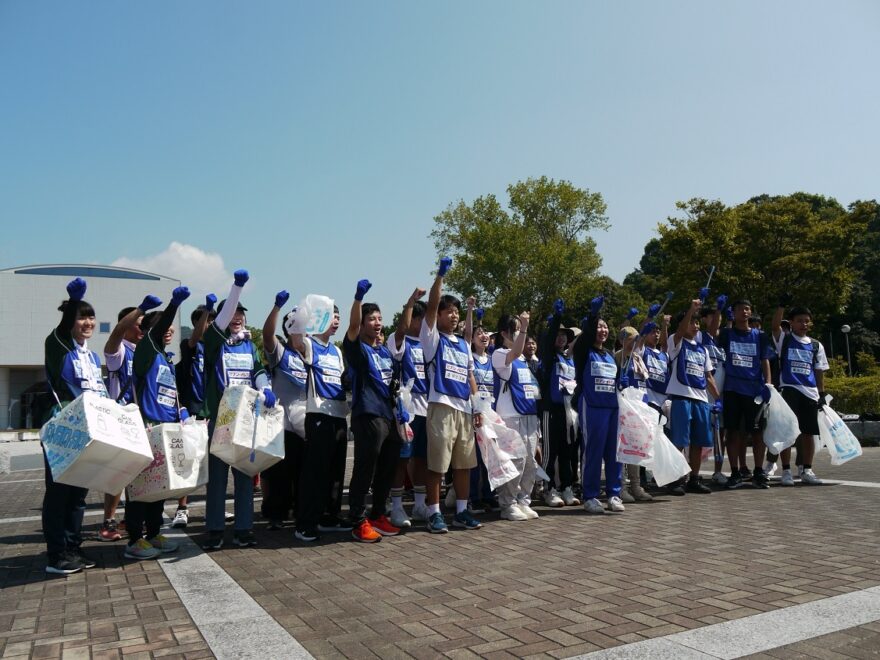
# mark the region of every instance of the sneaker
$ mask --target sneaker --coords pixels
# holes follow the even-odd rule
[[[153,547],[161,551],[163,554],[172,553],[178,550],[179,543],[171,540],[161,534],[158,534],[148,541]]]
[[[740,476],[743,481],[747,481],[753,477],[753,472],[746,467],[742,467],[739,471]]]
[[[295,529],[294,536],[297,540],[308,543],[317,541],[320,538],[318,532],[313,528],[308,529]]]
[[[340,518],[333,519],[325,519],[319,522],[318,527],[318,531],[327,533],[338,532],[348,532],[354,530],[354,525],[350,522]]]
[[[444,520],[443,516],[439,511],[430,515],[426,525],[429,532],[435,534],[440,534],[447,533],[448,528]]]
[[[487,511],[500,511],[500,506],[496,498],[487,498],[482,501],[483,508]]]
[[[711,489],[706,486],[698,479],[689,479],[685,487],[686,492],[690,493],[703,494],[711,494]]]
[[[620,496],[619,498],[622,503],[631,504],[635,503],[635,498],[626,488],[622,488]]]
[[[84,569],[89,569],[94,568],[98,565],[96,561],[83,552],[81,548],[78,548],[67,553],[70,555],[80,563]]]
[[[631,485],[629,492],[633,497],[636,502],[644,502],[653,501],[653,497],[643,488],[639,485]]]
[[[145,559],[154,559],[161,555],[161,550],[154,547],[150,542],[143,538],[139,538],[135,543],[127,545],[124,555],[126,558],[142,560]]]
[[[251,529],[246,531],[242,531],[234,532],[233,537],[233,544],[242,548],[252,547],[257,545],[257,541]]]
[[[267,530],[272,531],[276,531],[284,528],[285,526],[283,520],[274,519],[270,519],[266,527]]]
[[[481,529],[482,525],[467,509],[454,515],[452,525],[454,527],[469,530]]]
[[[781,478],[781,486],[795,486],[794,478],[790,469],[785,469],[787,470],[783,470]]]
[[[224,541],[224,536],[223,532],[210,531],[205,542],[201,544],[202,549],[206,551],[217,550],[222,549]]]
[[[561,496],[566,507],[567,506],[573,506],[580,505],[580,500],[575,496],[571,487],[567,487],[562,493]]]
[[[482,514],[486,512],[486,510],[482,504],[478,501],[469,501],[467,506],[467,510],[473,515]]]
[[[583,506],[585,511],[590,514],[605,514],[605,510],[601,503],[595,497],[584,502]]]
[[[386,515],[382,515],[374,519],[369,519],[369,523],[374,529],[376,531],[383,536],[397,536],[400,532],[400,528],[392,524]]]
[[[358,541],[365,543],[374,543],[382,540],[382,535],[373,527],[369,521],[365,519],[356,527],[351,532],[353,538]]]
[[[773,476],[777,472],[777,467],[776,462],[765,461],[763,468],[763,472],[765,473],[768,478]]]
[[[802,465],[797,465],[798,471],[798,479],[803,479],[804,469]]]
[[[232,522],[236,519],[234,514],[229,512],[225,512],[224,515],[224,519],[227,524]]]
[[[412,510],[411,519],[415,521],[427,521],[428,517],[426,504],[414,504]]]
[[[392,508],[390,518],[391,525],[398,528],[406,528],[411,527],[411,522],[407,515],[405,510],[402,508]]]
[[[685,496],[685,491],[681,483],[682,482],[672,482],[665,487],[666,493],[673,496]]]
[[[614,512],[625,512],[625,507],[621,498],[616,496],[613,496],[608,499],[608,510]]]
[[[721,487],[725,487],[728,483],[728,479],[723,473],[719,471],[720,472],[716,472],[712,475],[711,482]]]
[[[769,480],[767,476],[762,469],[755,469],[754,474],[752,480],[752,484],[754,488],[761,489],[769,489]]]
[[[447,490],[444,502],[446,508],[454,510],[456,505],[456,494],[453,486],[451,484]]]
[[[171,528],[186,528],[188,524],[188,508],[178,508],[171,524]]]
[[[738,473],[732,473],[728,479],[727,477],[726,487],[728,490],[737,489],[743,486],[744,484],[742,479]]]
[[[514,503],[502,509],[500,516],[503,519],[511,521],[523,521],[528,520],[528,516],[522,511],[518,505]]]
[[[99,530],[98,540],[105,542],[112,542],[122,540],[122,535],[118,530],[116,521],[113,519],[106,519]]]
[[[77,557],[67,552],[65,552],[55,558],[50,558],[45,568],[45,572],[50,574],[67,575],[73,574],[82,571],[84,567]]]
[[[546,506],[553,508],[557,508],[565,506],[565,503],[561,497],[560,497],[555,489],[546,490],[543,494],[543,499]]]
[[[822,485],[823,481],[815,475],[814,471],[810,468],[804,470],[803,474],[801,475],[801,479],[802,483],[810,485]]]
[[[530,505],[523,502],[517,502],[517,505],[521,512],[526,515],[527,519],[539,519],[539,514],[530,507]]]

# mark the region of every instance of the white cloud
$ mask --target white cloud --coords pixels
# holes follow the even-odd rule
[[[223,259],[219,254],[206,252],[194,246],[174,241],[163,251],[158,254],[139,259],[123,257],[117,259],[110,265],[146,271],[178,279],[193,292],[194,298],[202,298],[208,292],[216,293],[220,299],[224,297],[233,278],[231,273],[225,268]]]

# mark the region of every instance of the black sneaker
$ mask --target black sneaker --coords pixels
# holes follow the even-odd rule
[[[248,530],[248,531],[235,532],[233,536],[233,544],[243,548],[257,546],[257,541],[252,531]]]
[[[81,548],[77,548],[77,549],[69,551],[69,554],[76,558],[81,565],[85,569],[89,569],[97,567],[97,562],[93,559],[84,553]]]
[[[727,479],[726,489],[730,490],[734,489],[738,489],[744,485],[742,479],[738,473],[732,473],[728,480]]]
[[[665,491],[668,495],[677,496],[685,496],[685,490],[680,482],[674,482],[665,486]]]
[[[752,484],[754,488],[763,489],[769,489],[769,479],[762,469],[757,469],[754,471],[754,475],[752,479]]]
[[[743,481],[747,481],[752,478],[753,474],[751,470],[746,467],[742,467],[739,471],[739,476]]]
[[[276,531],[282,529],[285,525],[283,521],[275,519],[270,519],[267,525],[267,530]]]
[[[351,532],[354,528],[353,523],[339,518],[333,519],[324,519],[319,522],[318,527],[319,532]]]
[[[209,533],[207,540],[201,546],[203,550],[208,551],[222,549],[224,541],[224,536],[223,532],[217,532],[213,531]]]
[[[320,537],[317,531],[313,528],[311,529],[299,529],[295,530],[294,536],[297,540],[308,543],[317,541]]]
[[[689,480],[685,488],[686,492],[690,493],[703,494],[711,494],[711,489],[706,486],[698,479],[694,480]]]
[[[72,553],[66,552],[59,556],[50,558],[45,568],[45,572],[50,574],[67,575],[77,573],[83,570],[84,566]]]

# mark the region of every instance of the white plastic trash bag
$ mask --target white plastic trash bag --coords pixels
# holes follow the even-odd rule
[[[862,455],[862,449],[858,440],[852,432],[835,411],[826,405],[819,411],[818,416],[821,443],[826,447],[831,457],[831,465],[841,465],[852,459]]]
[[[782,451],[794,445],[800,433],[799,423],[795,414],[785,401],[780,393],[775,388],[769,387],[771,394],[767,412],[767,421],[763,436],[765,445],[777,456]]]
[[[682,454],[664,434],[661,433],[655,437],[653,459],[647,466],[652,472],[658,486],[664,486],[677,480],[690,473],[691,469],[687,461]]]
[[[482,458],[487,470],[487,474],[490,486],[493,490],[519,477],[519,472],[513,461],[511,456],[502,450],[497,443],[498,436],[496,432],[496,426],[485,422],[476,432],[476,438]]]
[[[113,494],[119,493],[154,459],[138,407],[133,404],[122,406],[115,401],[87,390],[65,407],[41,428],[40,434],[52,475],[56,482]]]
[[[185,424],[175,423],[164,423],[149,428],[149,439],[154,457],[152,463],[133,480],[128,488],[128,497],[133,501],[153,502],[168,499],[178,499],[190,493],[208,482],[208,436],[207,423],[199,420],[193,420]]]
[[[648,465],[653,457],[654,451],[654,441],[657,425],[656,421],[658,417],[657,412],[641,400],[641,393],[635,388],[627,388],[622,392],[618,392],[618,404],[619,408],[618,427],[617,462],[638,465]]]
[[[492,410],[482,413],[482,426],[491,428],[497,445],[506,455],[514,459],[519,458],[526,458],[528,451],[525,443],[522,437],[517,431],[506,426],[502,418],[495,411]]]
[[[247,385],[237,385],[226,388],[219,405],[216,423],[210,443],[210,452],[231,466],[252,477],[284,458],[283,410],[280,406],[268,408],[263,404],[260,393]]]
[[[307,294],[293,310],[293,322],[288,329],[289,334],[322,334],[332,322],[334,314],[334,300],[326,296],[314,294]]]

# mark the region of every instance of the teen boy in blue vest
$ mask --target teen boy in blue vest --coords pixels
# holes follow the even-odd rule
[[[368,279],[358,281],[351,309],[349,326],[343,340],[343,352],[351,375],[352,389],[351,425],[354,437],[354,464],[349,490],[350,522],[354,528],[351,535],[360,542],[377,542],[384,536],[398,535],[400,529],[392,525],[386,515],[386,502],[399,458],[402,440],[398,434],[394,411],[395,381],[393,385],[394,363],[391,353],[381,341],[382,317],[379,307],[372,303],[363,303],[363,298],[372,286]],[[372,507],[368,517],[365,506],[366,493],[372,489]]]
[[[781,301],[774,314],[771,328],[780,362],[780,384],[782,396],[797,417],[800,431],[796,444],[799,458],[802,464],[800,477],[803,484],[818,485],[823,483],[812,470],[812,462],[815,451],[814,437],[819,434],[818,419],[819,410],[826,405],[826,394],[824,390],[824,373],[829,367],[824,348],[820,342],[810,338],[807,334],[812,324],[812,313],[805,307],[794,307],[789,314],[791,332],[786,334],[782,330],[784,307]],[[781,482],[783,486],[795,486],[791,468],[791,448],[787,448],[780,454],[783,470]]]
[[[474,431],[482,422],[480,414],[471,415],[470,395],[477,390],[473,375],[474,367],[470,347],[464,339],[455,335],[460,315],[460,301],[452,295],[442,295],[442,281],[452,263],[452,258],[443,257],[429,295],[428,303],[420,334],[420,340],[428,370],[429,391],[427,417],[428,458],[427,495],[428,518],[427,526],[430,533],[444,533],[448,531],[440,509],[440,486],[443,475],[451,466],[453,470],[453,482],[456,494],[456,512],[452,525],[466,529],[478,529],[481,525],[467,510],[470,483],[470,470],[477,465]]]

